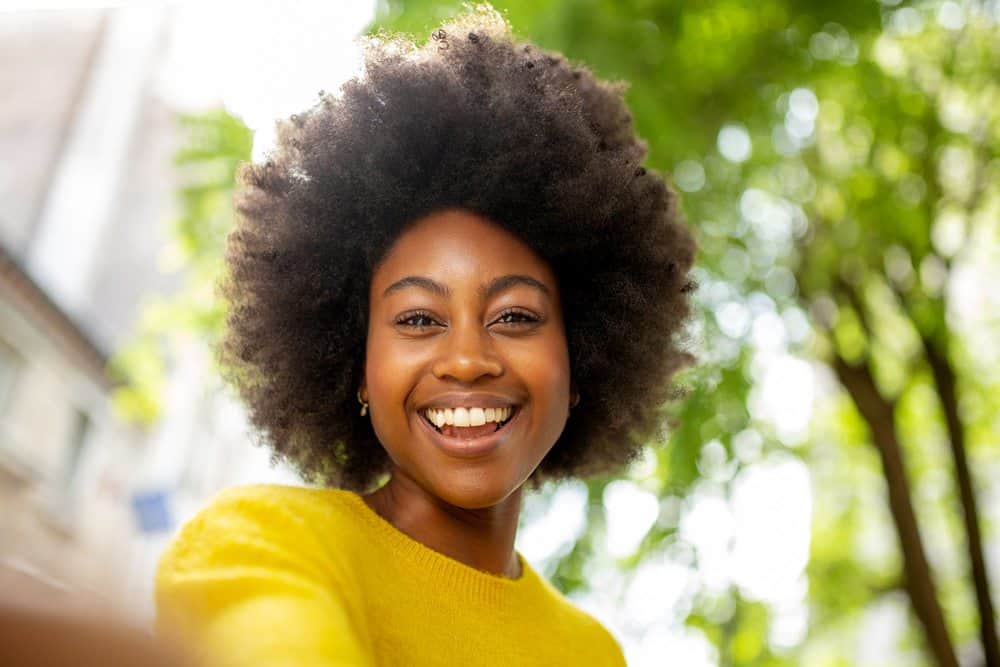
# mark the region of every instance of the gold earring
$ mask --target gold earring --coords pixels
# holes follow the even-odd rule
[[[368,402],[363,400],[361,397],[360,390],[358,390],[357,397],[359,402],[362,406],[360,412],[360,416],[365,416],[367,412],[368,408]]]

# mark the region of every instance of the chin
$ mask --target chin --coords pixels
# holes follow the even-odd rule
[[[517,490],[519,485],[496,480],[485,481],[479,475],[468,479],[449,479],[440,480],[440,484],[436,486],[436,495],[442,500],[454,506],[471,510],[492,507],[501,503]]]

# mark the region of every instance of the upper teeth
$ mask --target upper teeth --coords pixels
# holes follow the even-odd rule
[[[504,408],[496,408],[464,407],[440,409],[426,408],[425,413],[427,418],[439,428],[445,424],[462,427],[479,426],[489,422],[504,422],[510,415],[513,407],[509,406]]]

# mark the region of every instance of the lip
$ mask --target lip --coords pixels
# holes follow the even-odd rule
[[[497,394],[469,392],[449,392],[437,396],[418,407],[418,413],[430,408],[440,409],[472,406],[498,408],[510,406],[518,407],[518,402],[512,398]]]
[[[420,422],[434,444],[445,453],[451,456],[459,458],[475,458],[487,455],[498,449],[507,437],[512,425],[519,419],[522,411],[521,406],[517,405],[513,415],[501,430],[474,439],[462,439],[450,437],[438,432],[431,425],[418,411],[415,418]]]

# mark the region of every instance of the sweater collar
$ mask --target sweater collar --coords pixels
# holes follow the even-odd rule
[[[514,579],[479,570],[435,550],[401,531],[376,512],[355,492],[333,488],[334,493],[342,499],[353,515],[370,528],[370,532],[376,540],[389,548],[394,557],[410,562],[413,572],[425,574],[428,580],[447,587],[456,595],[469,597],[492,606],[504,606],[539,589],[542,580],[519,551],[514,550],[521,567],[521,576]]]

